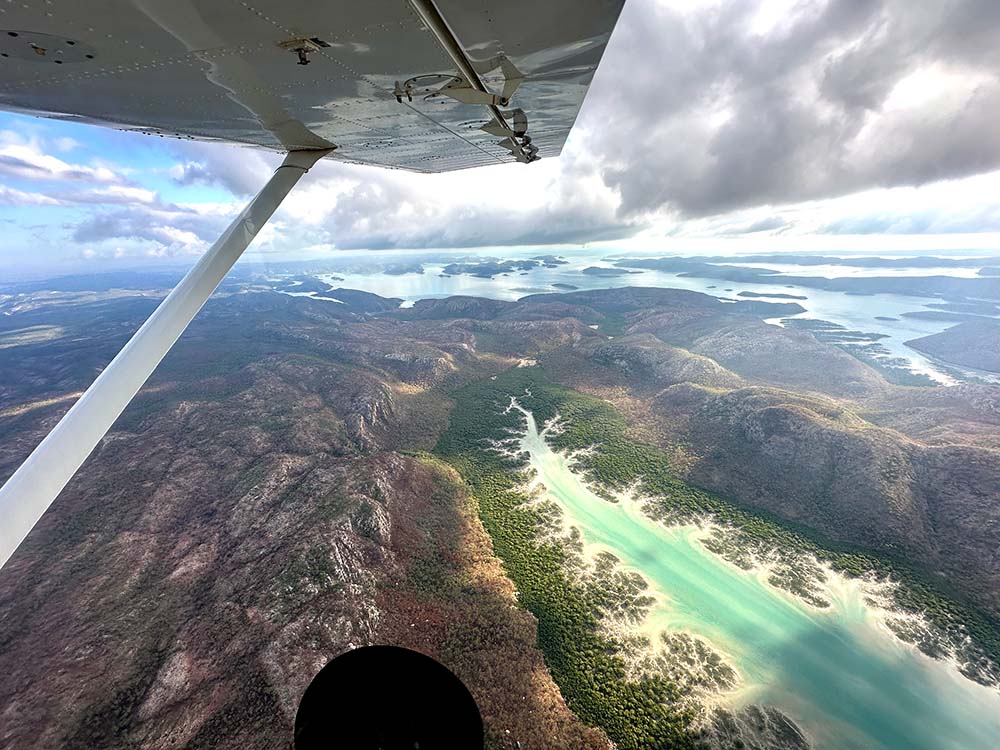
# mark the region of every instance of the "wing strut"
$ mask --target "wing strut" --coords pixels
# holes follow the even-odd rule
[[[461,76],[472,90],[485,97],[484,102],[489,102],[487,106],[499,131],[505,134],[514,134],[507,122],[505,115],[493,101],[497,98],[486,86],[462,45],[433,0],[409,0],[411,6],[436,39],[455,65]],[[530,145],[530,139],[524,142],[510,138],[508,147],[519,162],[528,163],[537,160],[537,148]],[[485,72],[509,64],[516,74],[520,75],[505,55],[490,60]],[[502,98],[502,103],[505,107],[509,102],[509,97],[512,92],[505,83],[505,94]]]
[[[6,563],[14,551],[107,432],[218,285],[303,174],[331,150],[290,151],[263,188],[169,294],[88,389],[0,489],[0,568]]]

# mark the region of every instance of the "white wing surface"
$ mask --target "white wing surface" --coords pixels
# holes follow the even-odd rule
[[[437,172],[511,161],[558,155],[573,124],[624,0],[280,0],[40,0],[0,4],[0,108],[100,124],[159,136],[238,142],[283,151],[335,147],[334,158],[422,172]],[[481,86],[464,74],[429,15],[439,15]],[[509,128],[497,128],[486,98],[492,96],[507,104],[495,104]],[[526,126],[511,143],[507,139],[516,119]]]

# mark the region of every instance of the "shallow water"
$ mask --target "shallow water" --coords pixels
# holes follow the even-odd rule
[[[529,411],[525,413],[527,430],[520,443],[550,498],[561,505],[569,523],[579,528],[587,546],[612,552],[627,567],[642,573],[659,602],[649,614],[650,624],[659,629],[685,630],[703,637],[727,657],[740,674],[742,685],[726,699],[735,706],[751,703],[774,705],[795,720],[819,750],[954,750],[986,750],[1000,747],[1000,693],[963,678],[951,663],[931,659],[899,641],[880,625],[878,612],[865,603],[857,581],[836,578],[827,593],[834,607],[820,611],[765,583],[760,575],[740,570],[709,551],[699,542],[701,531],[693,527],[666,527],[646,517],[635,502],[610,503],[591,492],[572,470],[567,457],[550,449]]]
[[[441,274],[443,262],[425,263],[425,272],[393,275],[380,273],[339,273],[325,277],[331,284],[403,299],[406,305],[423,298],[439,298],[455,295],[470,295],[512,300],[532,294],[566,291],[552,284],[569,284],[580,289],[612,288],[631,285],[689,289],[726,299],[736,299],[739,292],[796,294],[807,299],[797,300],[807,311],[799,316],[827,320],[851,329],[880,334],[886,337],[879,342],[894,356],[907,360],[912,371],[925,374],[944,385],[956,382],[950,373],[938,363],[905,345],[906,341],[942,331],[954,325],[955,321],[925,320],[901,317],[901,313],[923,310],[935,299],[886,294],[860,296],[804,287],[789,287],[780,275],[765,283],[747,283],[689,277],[650,269],[618,277],[602,277],[583,274],[582,270],[590,265],[610,266],[607,249],[575,248],[565,253],[566,264],[550,268],[544,266],[487,279],[465,275],[447,276]],[[732,264],[765,267],[800,276],[816,275],[837,276],[942,275],[973,276],[979,265],[970,262],[969,268],[913,269],[860,268],[847,265],[826,267],[758,263],[748,259],[733,258]],[[538,254],[538,249],[503,252],[505,258],[525,258]],[[991,374],[969,373],[988,380],[1000,379]],[[764,301],[790,301],[777,298]]]

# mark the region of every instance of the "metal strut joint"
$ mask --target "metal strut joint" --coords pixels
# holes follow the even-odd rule
[[[537,147],[523,141],[523,137],[510,137],[516,131],[510,127],[500,106],[506,106],[512,93],[505,92],[498,96],[488,89],[482,80],[474,62],[468,57],[457,37],[432,0],[409,0],[410,4],[447,53],[470,91],[467,95],[471,103],[484,103],[494,119],[487,127],[494,126],[504,134],[504,140],[500,143],[511,152],[517,160],[526,163],[537,160]],[[504,56],[498,56],[484,63],[493,65],[488,70],[503,66],[499,58]],[[519,73],[508,84],[515,88],[520,84],[521,78]],[[402,99],[397,85],[397,99]],[[410,96],[406,91],[402,95]]]

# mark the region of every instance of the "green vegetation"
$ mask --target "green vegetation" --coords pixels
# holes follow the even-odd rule
[[[274,583],[272,600],[274,610],[284,617],[301,610],[305,604],[315,599],[319,594],[344,589],[344,584],[337,578],[337,571],[326,545],[313,544],[292,559],[277,576]]]
[[[378,641],[413,648],[434,656],[459,676],[473,694],[485,719],[486,750],[513,750],[516,746],[535,747],[542,741],[545,747],[597,750],[608,747],[603,735],[571,716],[552,681],[538,673],[541,659],[536,643],[536,627],[529,615],[513,606],[513,587],[504,575],[480,521],[476,501],[465,492],[461,479],[450,465],[429,454],[419,452],[406,470],[412,489],[399,494],[394,503],[405,503],[405,510],[394,515],[392,542],[394,561],[389,577],[381,584]]]
[[[108,696],[101,702],[84,707],[76,721],[75,729],[61,740],[62,746],[68,748],[120,747],[129,750],[141,748],[141,743],[129,736],[134,717],[147,693],[154,682],[161,664],[168,654],[167,627],[160,627],[152,644],[139,649],[135,655],[134,668],[127,679],[109,686]]]
[[[571,581],[563,571],[564,552],[555,544],[536,544],[535,527],[541,520],[536,511],[524,506],[525,497],[517,489],[516,462],[483,448],[483,439],[505,439],[507,430],[519,425],[515,414],[502,414],[510,393],[519,393],[534,380],[526,368],[521,368],[466,387],[453,394],[457,401],[449,429],[438,443],[437,452],[460,471],[478,502],[483,523],[493,540],[495,550],[517,586],[521,603],[538,618],[539,643],[551,672],[572,710],[588,724],[602,727],[621,749],[694,747],[689,731],[691,716],[670,706],[679,697],[676,688],[663,679],[628,680],[623,660],[616,655],[614,644],[599,633],[591,602],[584,587]],[[531,407],[540,407],[542,402],[530,399]]]
[[[242,738],[246,747],[257,741],[273,727],[275,720],[282,712],[282,707],[264,669],[254,666],[250,666],[240,674],[240,691],[237,699],[228,701],[219,709],[210,714],[193,738],[185,744],[186,750],[211,750],[219,746],[221,738]]]
[[[513,394],[541,423],[558,415],[565,428],[550,438],[554,447],[569,451],[597,447],[580,458],[579,465],[593,482],[609,491],[623,490],[639,480],[643,493],[660,499],[656,514],[668,522],[708,517],[731,529],[739,546],[766,549],[795,559],[809,554],[854,577],[872,574],[901,581],[895,600],[902,609],[923,613],[954,645],[962,642],[964,633],[972,637],[964,657],[983,666],[1000,660],[1000,627],[971,607],[959,603],[938,582],[898,561],[873,556],[858,549],[833,543],[811,531],[744,508],[682,482],[671,472],[666,452],[628,440],[624,418],[608,403],[552,383],[540,367],[510,369],[493,378],[468,385],[451,394],[456,403],[448,430],[442,436],[435,450],[461,473],[478,503],[482,520],[518,589],[521,603],[539,619],[539,642],[551,671],[572,709],[586,722],[603,727],[620,748],[691,747],[690,715],[673,709],[679,692],[664,680],[629,681],[614,645],[598,631],[591,591],[566,576],[564,564],[567,552],[555,544],[539,541],[538,529],[547,522],[538,508],[525,505],[526,497],[518,489],[523,461],[486,449],[490,442],[508,439],[521,425],[517,413],[503,413]],[[811,566],[789,563],[777,583],[809,599]],[[939,646],[913,638],[926,652]],[[988,679],[987,669],[969,677]]]

